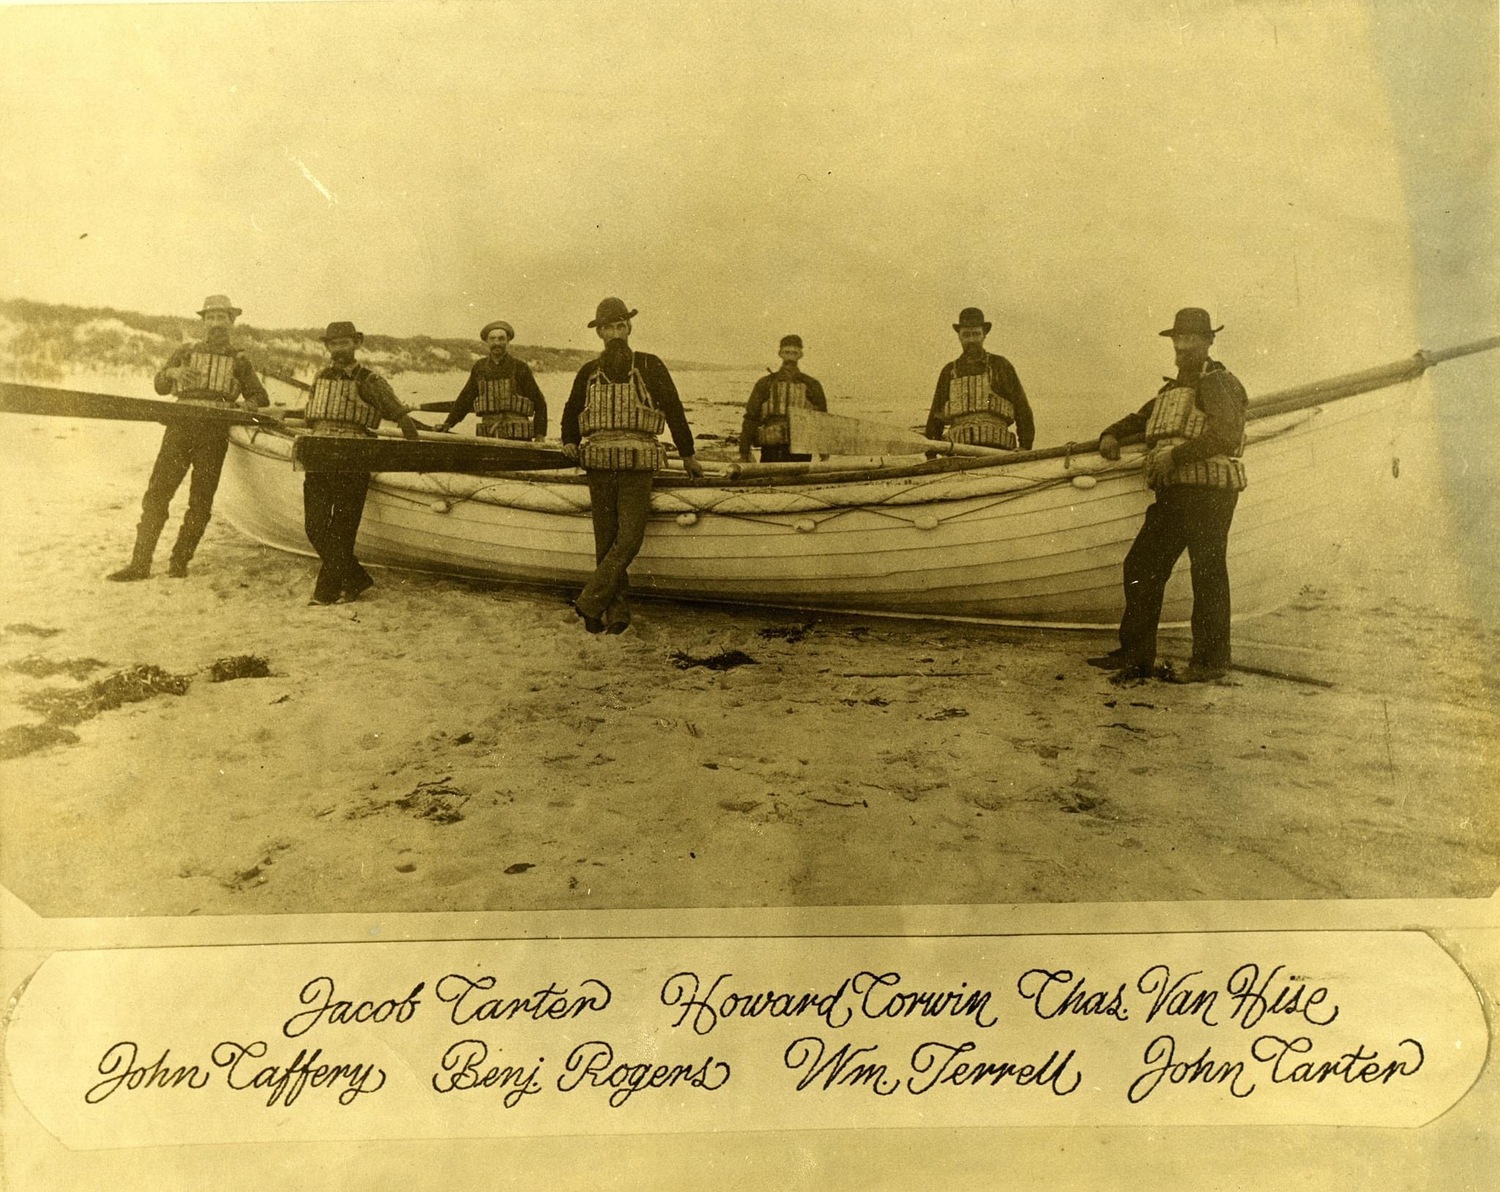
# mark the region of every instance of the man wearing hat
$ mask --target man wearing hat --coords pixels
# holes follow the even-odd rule
[[[577,374],[561,419],[562,448],[586,470],[596,548],[597,569],[573,604],[589,632],[623,632],[630,622],[627,569],[642,546],[649,512],[652,476],[666,465],[666,453],[656,437],[668,427],[688,475],[702,477],[702,467],[695,458],[694,440],[674,382],[661,358],[630,349],[631,320],[638,313],[616,297],[600,301],[590,324],[604,344],[600,357],[584,365]]]
[[[472,411],[480,416],[476,434],[481,437],[528,441],[545,438],[547,427],[546,401],[527,363],[510,355],[508,349],[514,337],[514,329],[508,322],[497,320],[485,325],[480,335],[489,352],[473,364],[469,378],[439,430],[450,431]]]
[[[119,583],[149,578],[156,543],[168,518],[170,502],[189,470],[192,474],[187,507],[171,554],[168,575],[185,579],[189,563],[207,527],[228,444],[228,423],[186,422],[168,423],[145,493],[131,562],[106,577]],[[240,401],[253,410],[269,405],[269,399],[249,360],[230,343],[230,329],[241,312],[225,295],[211,295],[198,313],[205,329],[202,342],[180,346],[153,379],[157,394],[175,394],[178,400],[230,406]]]
[[[385,378],[355,360],[355,352],[365,338],[350,321],[330,322],[322,339],[332,361],[315,377],[304,415],[311,434],[341,437],[370,437],[383,419],[395,421],[407,439],[419,439],[418,427]],[[374,582],[355,556],[355,543],[370,479],[368,473],[334,471],[308,472],[304,476],[304,532],[322,561],[310,603],[327,604],[355,599]]]
[[[739,443],[739,455],[742,460],[749,460],[752,446],[760,446],[760,462],[796,462],[811,460],[811,455],[790,453],[790,412],[791,407],[812,408],[826,413],[826,397],[820,382],[800,371],[799,362],[803,354],[803,344],[800,336],[793,334],[782,337],[779,347],[781,369],[757,380],[747,403]]]
[[[931,439],[944,438],[954,443],[998,448],[1030,450],[1034,437],[1033,415],[1017,373],[1006,358],[986,352],[983,343],[992,326],[979,308],[965,308],[953,326],[962,348],[961,355],[941,369],[924,433]]]
[[[1175,681],[1190,683],[1222,680],[1230,665],[1230,587],[1226,559],[1228,534],[1239,494],[1247,485],[1242,460],[1247,397],[1244,387],[1222,364],[1208,357],[1217,329],[1203,308],[1178,310],[1173,327],[1159,333],[1172,341],[1177,371],[1141,409],[1106,428],[1099,438],[1099,454],[1112,461],[1120,458],[1120,439],[1145,436],[1145,476],[1156,497],[1124,562],[1125,609],[1119,629],[1120,648],[1088,662],[1130,679],[1152,675],[1156,656],[1157,631],[1165,587],[1184,548],[1189,556],[1193,594],[1191,662]]]

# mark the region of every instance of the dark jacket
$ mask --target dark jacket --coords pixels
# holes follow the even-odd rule
[[[1218,455],[1238,455],[1244,434],[1248,398],[1243,385],[1220,363],[1210,359],[1195,386],[1198,406],[1207,417],[1207,426],[1199,437],[1177,445],[1172,452],[1173,464],[1181,466]],[[1155,396],[1139,410],[1113,423],[1100,434],[1120,439],[1143,435],[1155,404]],[[1164,378],[1165,382],[1158,391],[1158,395],[1182,386],[1175,378]]]

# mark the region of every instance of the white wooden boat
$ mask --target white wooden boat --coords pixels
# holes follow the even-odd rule
[[[1122,608],[1121,565],[1151,499],[1134,452],[1112,465],[1087,446],[1026,453],[1013,461],[892,459],[872,461],[859,470],[772,478],[665,476],[653,494],[653,517],[630,577],[634,592],[688,600],[1068,626],[1112,625]],[[1289,601],[1379,484],[1392,482],[1392,443],[1426,368],[1440,360],[1500,345],[1499,338],[1292,390],[1251,403],[1245,460],[1251,484],[1241,498],[1229,542],[1237,617],[1265,612]],[[361,561],[401,568],[550,586],[580,586],[595,566],[587,490],[580,473],[551,471],[497,475],[378,473],[372,479],[358,542]],[[235,426],[217,507],[240,532],[282,550],[312,554],[302,528],[301,477],[291,468],[291,436],[281,430]],[[1186,620],[1191,595],[1184,563],[1168,588],[1163,620]]]

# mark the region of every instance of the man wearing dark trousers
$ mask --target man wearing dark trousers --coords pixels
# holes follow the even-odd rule
[[[780,369],[757,380],[752,389],[743,419],[738,453],[742,460],[750,460],[752,447],[760,447],[760,462],[804,462],[812,460],[810,454],[792,454],[790,447],[790,409],[798,407],[827,412],[826,396],[820,382],[799,370],[804,344],[799,335],[788,335],[781,338],[778,354],[783,362]]]
[[[702,477],[702,467],[695,458],[694,441],[677,390],[665,365],[657,356],[631,350],[629,340],[636,312],[616,297],[600,301],[590,326],[605,344],[599,358],[584,365],[577,374],[560,423],[564,451],[585,469],[590,494],[597,567],[573,605],[590,633],[622,633],[630,624],[627,569],[641,548],[649,515],[652,476],[665,465],[667,455],[656,437],[668,427],[688,475]]]
[[[1247,395],[1239,380],[1208,353],[1218,332],[1205,309],[1189,308],[1178,311],[1172,328],[1159,333],[1172,339],[1177,371],[1139,411],[1112,424],[1100,436],[1099,451],[1106,459],[1118,460],[1122,437],[1145,436],[1145,475],[1157,496],[1124,562],[1125,609],[1119,629],[1119,649],[1088,661],[1125,679],[1151,676],[1155,664],[1158,626],[1165,588],[1181,552],[1188,551],[1192,583],[1192,656],[1186,671],[1173,677],[1180,683],[1211,682],[1223,679],[1231,664],[1230,633],[1231,603],[1226,544],[1238,496],[1247,483],[1242,461]]]
[[[187,421],[168,424],[145,493],[131,562],[106,578],[120,583],[149,578],[156,544],[168,518],[170,503],[188,472],[192,472],[188,503],[171,556],[168,573],[172,578],[186,578],[189,564],[207,527],[228,446],[228,423]],[[199,313],[204,325],[204,340],[178,348],[153,380],[157,394],[175,394],[179,401],[231,406],[238,400],[253,410],[269,405],[269,397],[248,360],[230,341],[230,328],[242,311],[221,294],[208,297]]]
[[[384,378],[355,360],[355,353],[364,338],[351,321],[331,322],[322,338],[332,362],[315,377],[305,415],[311,434],[339,437],[371,437],[383,418],[397,422],[406,438],[419,439],[418,427]],[[304,522],[307,538],[322,560],[310,603],[324,605],[357,599],[374,582],[355,556],[355,544],[370,479],[368,472],[307,472],[304,478]]]

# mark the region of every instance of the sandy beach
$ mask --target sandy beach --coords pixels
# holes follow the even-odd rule
[[[313,912],[1487,896],[1500,874],[1494,750],[1500,627],[1466,596],[1430,450],[1403,457],[1401,480],[1330,558],[1295,560],[1307,582],[1291,607],[1236,626],[1236,661],[1291,677],[1239,672],[1221,686],[1113,685],[1082,661],[1110,636],[645,602],[626,636],[587,637],[560,593],[379,570],[377,588],[353,606],[307,607],[313,562],[253,544],[216,517],[186,582],[165,578],[164,558],[187,492],[180,492],[151,581],[116,586],[101,578],[127,556],[158,426],[6,417],[4,630],[0,645],[4,883],[42,916]],[[38,701],[144,664],[190,680],[186,687],[52,728],[37,748]],[[269,676],[213,682],[213,663],[244,655],[265,659]],[[735,650],[754,660],[722,671],[681,663]],[[1179,632],[1164,649],[1181,661],[1187,645]]]

